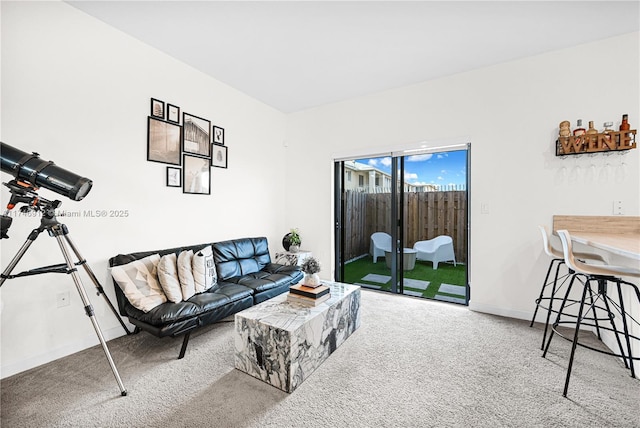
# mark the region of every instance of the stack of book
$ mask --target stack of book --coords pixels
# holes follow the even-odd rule
[[[309,306],[316,306],[330,298],[330,287],[326,285],[321,285],[317,287],[309,287],[301,284],[297,284],[290,287],[289,294],[287,300],[294,303],[303,304]]]

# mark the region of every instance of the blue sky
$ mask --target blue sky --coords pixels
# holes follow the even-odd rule
[[[409,156],[405,158],[405,182],[413,184],[426,184],[447,185],[451,184],[460,185],[466,185],[466,150],[427,154]],[[367,164],[375,167],[387,173],[391,174],[391,157],[359,159],[356,162]]]

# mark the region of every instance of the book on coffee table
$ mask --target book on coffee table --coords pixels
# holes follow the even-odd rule
[[[316,299],[328,294],[330,291],[330,287],[326,285],[322,285],[314,288],[299,284],[297,284],[290,287],[290,293],[301,296],[309,298]]]
[[[305,297],[300,295],[289,293],[287,297],[287,301],[308,306],[316,306],[327,300],[331,297],[330,294],[325,294],[319,298],[315,298]]]

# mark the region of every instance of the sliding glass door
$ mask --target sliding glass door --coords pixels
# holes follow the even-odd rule
[[[343,282],[359,284],[363,287],[420,297],[467,304],[469,297],[467,274],[468,260],[468,221],[467,204],[468,196],[469,146],[465,145],[454,150],[424,151],[416,153],[391,153],[387,156],[355,158],[335,161],[336,279]]]
[[[397,271],[398,261],[393,255],[397,245],[397,228],[393,228],[394,223],[393,219],[397,217],[397,193],[392,187],[397,180],[392,172],[392,159],[387,157],[336,162],[336,183],[342,183],[336,186],[336,243],[341,245],[336,245],[336,275],[341,282],[358,283],[363,280],[371,288],[396,292],[398,282],[392,273]]]

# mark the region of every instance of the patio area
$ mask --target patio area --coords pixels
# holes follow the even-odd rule
[[[414,269],[404,272],[404,294],[414,296],[462,304],[466,304],[466,265],[459,263],[455,266],[451,263],[440,263],[437,270],[433,270],[432,262],[416,261]],[[345,263],[343,282],[355,284],[370,288],[387,291],[391,291],[391,270],[387,268],[383,258],[374,264],[371,255]]]

